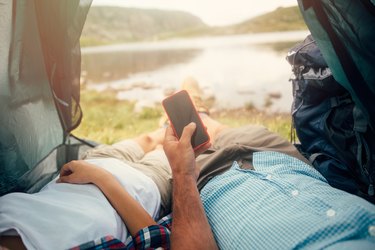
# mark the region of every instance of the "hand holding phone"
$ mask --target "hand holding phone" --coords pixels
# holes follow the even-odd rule
[[[167,114],[170,121],[175,134],[180,140],[182,133],[185,126],[192,122],[196,123],[196,129],[191,139],[191,144],[194,150],[198,149],[210,141],[209,136],[203,123],[195,108],[191,99],[187,91],[182,90],[164,99],[162,103],[165,111]]]

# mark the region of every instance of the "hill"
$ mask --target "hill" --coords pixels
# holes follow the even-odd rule
[[[143,9],[116,7],[98,6],[90,9],[83,31],[81,39],[82,46],[88,46],[108,44],[158,40],[179,37],[194,37],[201,36],[230,35],[252,33],[294,30],[300,30],[307,29],[299,10],[297,6],[283,8],[281,7],[273,11],[237,24],[220,27],[212,27],[208,26],[199,18],[189,13],[180,11],[169,11],[153,9]]]
[[[242,34],[253,33],[270,32],[281,31],[302,30],[306,30],[308,29],[304,22],[303,18],[297,6],[293,6],[291,7],[280,7],[273,11],[253,18],[237,24],[221,27],[214,27],[210,29],[207,33],[211,35],[229,35]]]
[[[96,7],[92,7],[89,12],[87,18],[82,34],[81,41],[81,45],[95,45],[119,43],[140,41],[149,40],[157,40],[174,34],[208,27],[199,18],[189,13],[180,11],[169,11],[153,9],[145,9],[100,6]]]
[[[235,34],[244,33],[264,32],[279,31],[298,30],[307,29],[302,16],[297,5],[292,7],[285,7],[287,8],[280,7],[273,11],[269,13],[262,15],[232,26],[230,27]]]

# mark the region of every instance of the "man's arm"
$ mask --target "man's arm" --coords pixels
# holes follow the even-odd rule
[[[185,127],[180,140],[176,138],[171,127],[167,127],[164,143],[164,149],[172,169],[173,181],[173,217],[171,239],[171,249],[218,249],[202,205],[197,187],[197,178],[199,173],[199,169],[196,165],[195,158],[195,153],[191,145],[191,139],[196,127],[194,122]],[[199,151],[203,151],[209,147],[208,144]]]

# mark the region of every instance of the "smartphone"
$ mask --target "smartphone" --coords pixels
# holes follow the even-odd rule
[[[193,103],[187,91],[182,90],[166,98],[161,102],[167,115],[171,123],[173,129],[176,136],[180,139],[185,126],[192,122],[196,123],[196,129],[193,135],[191,140],[191,144],[194,150],[196,150],[210,141],[210,139],[205,127],[193,104]]]

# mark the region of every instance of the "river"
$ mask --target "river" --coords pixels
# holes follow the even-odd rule
[[[203,89],[206,98],[215,99],[214,108],[237,108],[245,105],[277,112],[289,112],[292,99],[292,88],[289,79],[291,75],[291,67],[284,58],[289,48],[306,37],[309,31],[294,31],[217,37],[208,37],[189,39],[177,39],[164,41],[136,43],[82,48],[82,69],[83,83],[86,88],[93,89],[100,91],[110,89],[117,92],[117,97],[121,99],[136,100],[140,106],[148,106],[161,101],[167,93],[179,88],[180,84],[186,77],[191,76],[198,80]]]

